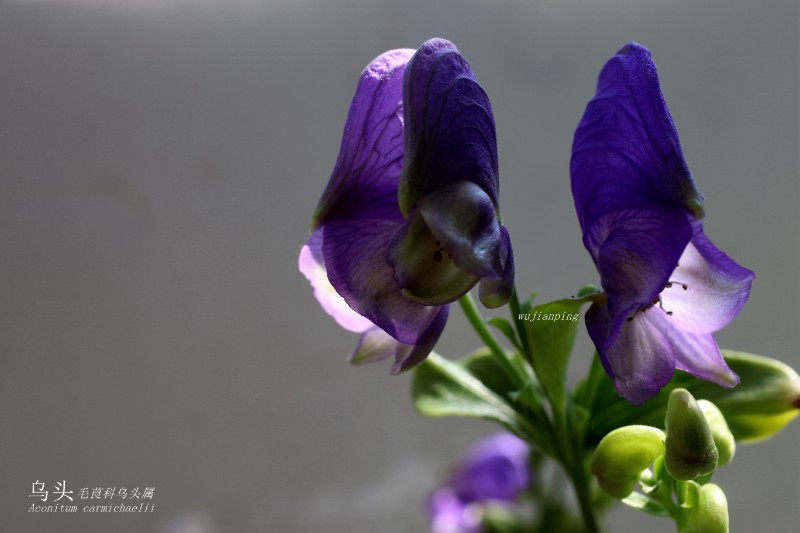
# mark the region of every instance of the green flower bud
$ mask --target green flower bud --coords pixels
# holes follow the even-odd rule
[[[664,453],[664,441],[666,437],[663,431],[649,426],[633,425],[616,429],[607,434],[599,443],[593,455],[591,462],[591,473],[596,476],[601,487],[604,491],[615,498],[622,499],[628,496],[634,489],[642,474],[653,462],[657,458]]]
[[[697,505],[689,513],[684,527],[680,528],[680,533],[729,533],[729,521],[726,497],[721,488],[717,484],[710,483],[700,487]]]
[[[736,447],[735,440],[721,411],[712,402],[702,399],[697,401],[709,425],[716,446],[718,451],[719,458],[718,465],[722,466],[730,463],[734,456]]]
[[[709,474],[716,469],[718,462],[718,452],[708,423],[701,409],[691,394],[685,389],[674,389],[669,397],[665,422],[666,431],[665,452],[665,467],[672,477],[679,480],[691,480],[703,475]]]
[[[691,388],[695,396],[710,400],[719,408],[736,440],[754,442],[770,438],[779,432],[800,413],[800,377],[790,366],[770,358],[741,352],[723,351],[727,364],[741,377],[740,384],[732,390],[724,389],[710,383]]]

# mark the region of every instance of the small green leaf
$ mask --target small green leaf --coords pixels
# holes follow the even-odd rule
[[[513,404],[518,393],[514,385],[495,359],[489,348],[483,347],[453,363],[462,367],[492,391],[505,400],[508,404]]]
[[[427,359],[414,370],[412,385],[413,404],[420,414],[431,417],[442,417],[449,416],[477,418],[498,422],[517,435],[530,441],[532,432],[529,424],[508,402],[473,375],[463,366],[432,353]]]
[[[535,307],[523,317],[532,366],[556,413],[563,412],[566,399],[566,370],[577,330],[579,313],[581,306],[592,299],[593,294],[576,299],[566,299],[548,303]]]
[[[628,496],[620,501],[632,508],[640,510],[652,515],[663,517],[670,517],[671,515],[670,510],[657,501],[644,494],[636,492],[633,492]]]

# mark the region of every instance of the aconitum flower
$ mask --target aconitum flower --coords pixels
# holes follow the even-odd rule
[[[429,508],[433,533],[473,533],[483,531],[481,524],[483,507],[488,504],[509,504],[515,501],[530,485],[529,456],[529,445],[510,433],[499,433],[481,440],[472,447],[448,482],[434,492],[429,501]]]
[[[445,326],[449,305],[481,281],[481,299],[489,306],[503,305],[510,296],[513,285],[513,257],[507,231],[499,224],[497,196],[498,188],[496,137],[490,103],[467,63],[450,42],[433,38],[416,51],[405,49],[386,52],[372,61],[362,73],[348,114],[338,159],[315,213],[311,237],[301,252],[299,268],[312,284],[322,307],[347,329],[363,334],[352,362],[374,361],[394,355],[393,373],[407,370],[426,358]]]
[[[698,192],[682,152],[676,130],[660,89],[656,67],[647,48],[631,42],[610,59],[600,73],[595,97],[589,103],[574,136],[571,165],[572,190],[585,245],[598,269],[607,302],[593,304],[586,316],[587,329],[619,394],[638,405],[658,392],[670,380],[676,368],[725,387],[734,387],[739,377],[728,368],[712,335],[735,318],[748,298],[754,273],[740,266],[713,245],[703,232],[703,196]]]

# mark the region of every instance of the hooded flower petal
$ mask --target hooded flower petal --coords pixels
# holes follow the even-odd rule
[[[614,379],[618,392],[634,403],[640,404],[666,385],[676,367],[729,388],[739,381],[725,363],[711,334],[728,324],[740,311],[748,296],[754,273],[734,263],[707,239],[701,227],[702,202],[683,156],[675,127],[660,91],[655,64],[646,48],[632,42],[611,59],[600,73],[596,96],[589,104],[576,131],[571,164],[572,189],[586,247],[596,263],[608,303],[595,303],[586,315],[587,327],[607,371]]]
[[[494,125],[488,100],[463,59],[449,42],[433,39],[416,52],[397,49],[378,56],[362,73],[349,111],[338,160],[314,216],[314,234],[302,252],[300,265],[324,308],[344,326],[363,334],[351,361],[355,364],[394,356],[393,373],[409,369],[427,357],[444,328],[449,313],[446,304],[463,295],[483,278],[500,280],[496,292],[487,298],[495,302],[509,291],[509,279],[513,277],[513,259],[507,235],[497,221],[497,182]],[[435,89],[429,94],[448,112],[448,120],[432,128],[422,127],[419,131],[452,137],[441,143],[441,137],[416,137],[404,129],[404,102],[413,98],[404,74],[413,57],[419,57],[421,75]],[[401,171],[409,150],[424,155],[412,188],[401,187]],[[425,71],[429,55],[439,49],[455,66],[440,73]],[[470,130],[480,119],[490,138],[481,146],[474,146]],[[410,210],[402,212],[402,188],[415,194]],[[470,101],[478,102],[485,116],[471,120]],[[321,277],[323,272],[340,299],[334,298]],[[486,156],[491,158],[490,173],[481,177]],[[440,165],[440,172],[426,164]],[[446,175],[448,179],[431,180]]]
[[[403,176],[400,188],[400,203],[403,213],[408,216],[419,199],[449,184],[464,180],[471,181],[484,191],[494,205],[498,206],[498,170],[495,125],[489,98],[477,81],[469,65],[453,44],[445,39],[431,39],[423,44],[410,61],[404,77],[405,156],[403,164]]]
[[[478,83],[468,64],[452,43],[441,39],[433,39],[423,44],[410,61],[404,79],[405,153],[399,191],[400,206],[407,220],[395,239],[388,258],[395,269],[398,282],[409,297],[428,305],[452,302],[470,290],[481,278],[502,279],[513,275],[513,270],[507,273],[502,266],[506,263],[498,217],[498,180],[496,139],[494,121],[488,97]]]
[[[698,192],[682,152],[677,132],[661,92],[656,67],[647,48],[635,43],[629,43],[607,62],[599,76],[595,97],[589,103],[575,133],[572,151],[571,169],[573,194],[580,224],[585,234],[599,218],[618,210],[674,207],[683,208],[695,218],[703,217],[702,195]]]

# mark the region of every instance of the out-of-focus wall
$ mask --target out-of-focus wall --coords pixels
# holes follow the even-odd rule
[[[386,364],[354,369],[344,363],[356,340],[320,311],[295,263],[309,230],[310,216],[335,161],[346,112],[361,68],[388,48],[414,47],[433,35],[455,41],[492,99],[498,129],[503,216],[513,238],[521,291],[539,290],[541,301],[565,296],[598,279],[582,244],[569,190],[568,162],[573,132],[605,60],[632,39],[651,48],[693,173],[706,198],[707,232],[718,246],[758,274],[749,304],[734,324],[717,336],[721,345],[771,355],[800,367],[798,116],[798,4],[792,0],[607,1],[331,1],[2,1],[0,9],[0,507],[4,531],[41,533],[424,532],[424,497],[475,437],[494,429],[484,422],[420,419],[409,402],[409,376],[391,377]],[[729,499],[735,531],[793,531],[799,521],[800,475],[798,424],[770,443],[739,448],[735,462],[717,476]],[[31,483],[65,481],[69,490],[154,486],[154,512],[123,515],[29,514]],[[455,357],[478,345],[456,308],[437,351]],[[622,509],[612,514],[609,531],[673,531],[669,522]],[[573,371],[588,367],[591,348],[583,331]]]

